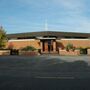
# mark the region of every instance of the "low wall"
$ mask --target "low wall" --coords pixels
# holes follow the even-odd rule
[[[30,56],[34,56],[39,55],[37,51],[19,51],[19,55],[23,55]]]
[[[10,50],[0,50],[0,55],[10,55]]]
[[[90,55],[90,49],[87,49],[87,54]]]
[[[59,54],[62,55],[80,55],[80,51],[78,50],[73,50],[75,51],[70,50],[68,51],[59,49]]]

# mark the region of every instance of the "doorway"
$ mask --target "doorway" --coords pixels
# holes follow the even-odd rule
[[[41,51],[47,53],[53,52],[54,48],[54,44],[52,44],[56,41],[55,40],[49,39],[48,40],[44,40],[40,41],[42,42],[41,50],[42,49]]]

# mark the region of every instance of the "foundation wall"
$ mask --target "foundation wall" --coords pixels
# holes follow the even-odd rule
[[[88,55],[90,55],[90,49],[88,49],[87,52]]]
[[[59,55],[74,55],[75,56],[80,55],[80,51],[78,50],[73,51],[71,50],[68,51],[59,49]]]
[[[10,50],[0,50],[0,55],[10,55]]]

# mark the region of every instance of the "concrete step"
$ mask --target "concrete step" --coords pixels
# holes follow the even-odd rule
[[[45,52],[41,53],[41,55],[59,55],[59,53],[57,52]]]

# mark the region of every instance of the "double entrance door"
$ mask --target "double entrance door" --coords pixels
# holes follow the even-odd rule
[[[41,43],[42,43],[42,47],[40,48],[42,48],[42,52],[49,53],[55,51],[56,51],[56,41],[54,40],[42,40]]]

